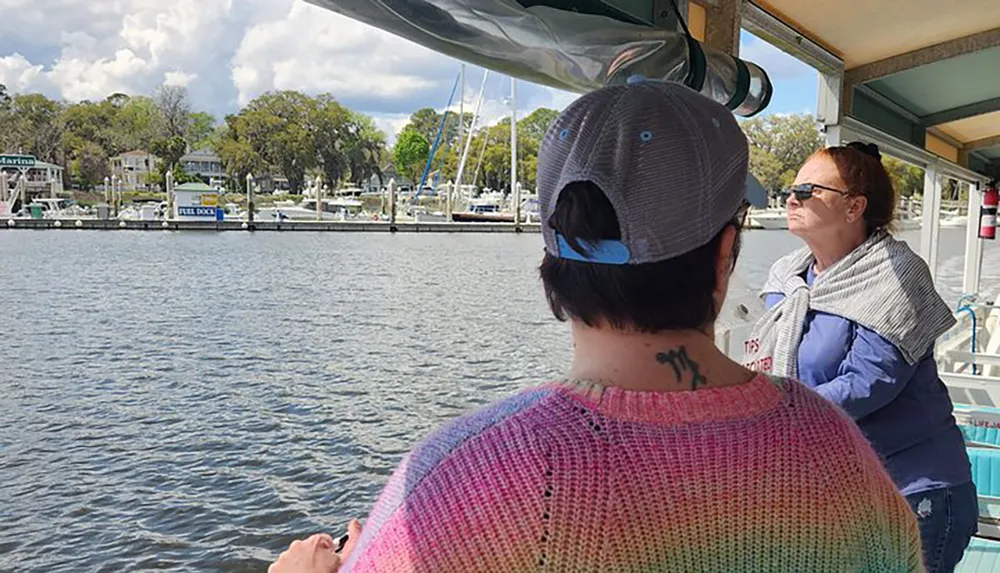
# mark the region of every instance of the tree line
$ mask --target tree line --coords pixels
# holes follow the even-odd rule
[[[428,107],[414,112],[391,148],[371,117],[349,110],[329,94],[310,96],[297,91],[268,92],[220,121],[208,113],[193,110],[185,87],[163,86],[149,96],[113,94],[102,101],[70,103],[52,100],[41,94],[10,94],[0,83],[0,151],[29,153],[41,160],[66,166],[66,185],[87,191],[98,185],[110,174],[109,158],[130,150],[145,150],[162,159],[149,183],[160,185],[167,169],[173,169],[176,181],[193,180],[178,164],[180,157],[191,150],[210,149],[219,156],[234,189],[241,189],[247,175],[284,175],[293,193],[303,190],[309,178],[319,174],[331,188],[342,184],[364,187],[370,182],[388,183],[385,177],[390,170],[416,184],[426,175],[426,184],[440,184],[456,180],[463,149],[469,148],[462,182],[496,190],[510,189],[510,119],[474,129],[468,142],[472,113],[443,115]],[[808,114],[758,116],[740,123],[750,142],[751,169],[773,196],[791,184],[801,163],[824,144],[814,118]],[[518,120],[518,181],[527,189],[534,189],[538,149],[545,133],[558,114],[556,110],[541,108]],[[900,196],[920,195],[923,189],[923,170],[890,157],[882,159]]]
[[[774,114],[766,116],[759,116],[741,122],[741,127],[748,137],[750,145],[750,169],[772,196],[776,196],[793,183],[798,170],[811,155],[823,147],[825,143],[814,117],[809,114]],[[882,160],[898,196],[909,197],[923,194],[924,174],[922,169],[884,154]]]
[[[384,136],[370,117],[348,110],[329,95],[312,97],[293,91],[274,92],[257,98],[235,114],[227,115],[221,122],[206,112],[193,110],[185,87],[163,86],[150,96],[113,94],[101,101],[69,103],[53,100],[40,93],[12,94],[0,83],[0,152],[31,154],[40,160],[65,166],[65,185],[89,191],[110,175],[110,159],[126,151],[139,150],[153,154],[161,160],[147,183],[161,187],[167,170],[173,170],[175,181],[182,182],[197,179],[184,171],[178,160],[191,150],[212,149],[221,160],[233,186],[241,186],[247,174],[286,176],[293,191],[301,191],[307,176],[321,173],[327,182],[360,182],[383,172],[388,154]]]
[[[140,149],[150,152],[164,160],[160,169],[153,177],[161,180],[168,166],[173,165],[189,149],[207,145],[215,131],[215,118],[206,113],[192,111],[184,88],[164,86],[150,96],[132,96],[116,93],[99,102],[86,101],[71,103],[52,100],[40,93],[10,94],[4,85],[0,84],[0,152],[31,154],[40,160],[64,166],[66,170],[64,183],[80,189],[91,189],[110,173],[109,158],[126,151]]]

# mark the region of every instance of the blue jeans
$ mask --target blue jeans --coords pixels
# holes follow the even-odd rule
[[[929,573],[951,573],[962,558],[965,550],[978,528],[978,504],[975,486],[972,482],[962,485],[912,494],[906,497],[918,520],[925,562]]]

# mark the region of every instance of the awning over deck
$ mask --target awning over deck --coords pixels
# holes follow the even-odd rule
[[[1000,9],[995,0],[963,0],[955,3],[936,0],[842,0],[838,2],[793,0],[756,0],[755,5],[842,61],[844,70],[839,112],[972,170],[994,176],[1000,175]]]

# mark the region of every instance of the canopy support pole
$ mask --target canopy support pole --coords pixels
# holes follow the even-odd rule
[[[983,247],[982,240],[978,238],[979,226],[979,210],[982,203],[982,194],[977,183],[967,183],[967,189],[968,223],[967,221],[963,281],[963,295],[979,293],[979,289],[981,274]]]
[[[937,162],[932,162],[925,167],[924,188],[922,203],[922,222],[920,246],[920,254],[927,263],[933,280],[937,283],[936,276],[939,242],[939,225],[941,186]]]

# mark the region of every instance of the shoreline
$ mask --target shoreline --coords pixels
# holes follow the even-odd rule
[[[324,232],[391,232],[460,233],[540,233],[540,225],[536,223],[495,223],[415,222],[409,221],[392,223],[385,221],[311,221],[281,222],[265,221],[249,223],[245,221],[163,221],[76,219],[9,219],[0,225],[0,230],[41,230],[172,231],[215,231]]]

